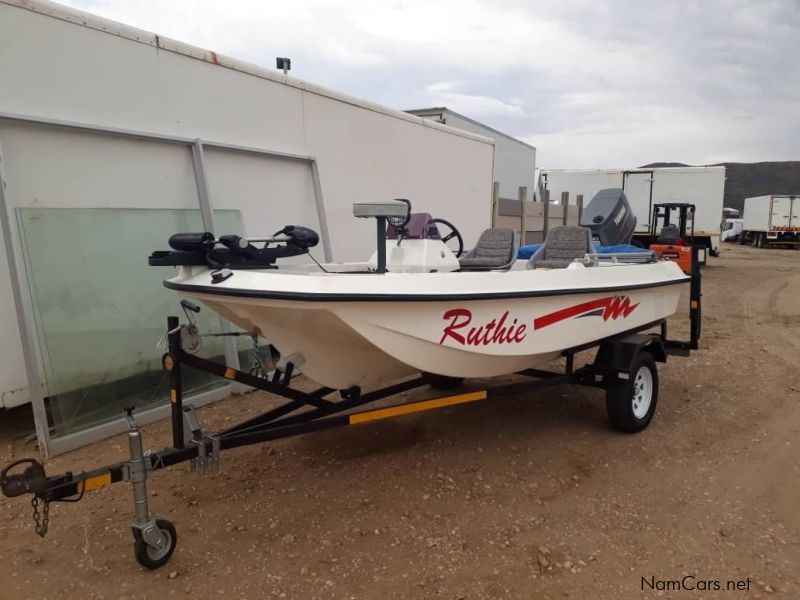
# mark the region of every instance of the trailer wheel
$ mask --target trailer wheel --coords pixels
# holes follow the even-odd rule
[[[147,544],[140,534],[135,537],[135,543],[134,547],[136,560],[142,566],[148,569],[155,569],[161,567],[169,560],[175,549],[177,542],[177,534],[176,529],[170,521],[157,519],[156,523],[162,534],[166,537],[167,543],[164,548],[158,549]]]
[[[464,378],[456,377],[452,377],[436,374],[426,372],[422,372],[422,377],[429,386],[436,389],[445,390],[455,388],[462,384]]]
[[[644,430],[649,424],[655,412],[658,396],[658,376],[655,361],[652,355],[648,352],[639,352],[633,363],[630,377],[626,379],[617,379],[609,383],[606,389],[606,402],[608,417],[613,428],[626,433],[634,433]]]

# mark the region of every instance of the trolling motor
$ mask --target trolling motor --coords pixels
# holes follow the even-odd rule
[[[245,238],[234,234],[224,235],[217,239],[210,232],[188,233],[176,233],[169,238],[170,250],[152,252],[148,261],[149,266],[209,266],[215,268],[256,269],[273,268],[277,259],[305,254],[319,243],[319,234],[310,228],[294,225],[287,225],[270,237],[258,238]],[[255,243],[264,243],[260,249]]]

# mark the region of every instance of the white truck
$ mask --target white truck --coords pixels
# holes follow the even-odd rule
[[[743,228],[743,219],[739,218],[725,218],[723,224],[720,238],[722,242],[736,243],[740,241]]]
[[[795,195],[769,195],[745,198],[742,232],[739,238],[740,243],[763,247],[775,245],[800,245],[800,194]]]
[[[567,170],[555,169],[542,171],[542,177],[551,201],[559,201],[563,192],[569,192],[569,203],[574,204],[578,195],[582,195],[584,207],[598,191],[608,188],[623,188],[637,218],[634,240],[649,246],[651,221],[654,203],[691,203],[697,208],[694,217],[695,241],[716,256],[718,252],[725,183],[725,166],[693,167],[643,168],[624,170],[615,169],[593,170]]]

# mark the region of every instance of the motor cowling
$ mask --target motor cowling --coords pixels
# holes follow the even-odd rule
[[[168,243],[171,248],[177,251],[195,252],[199,252],[210,249],[214,245],[215,238],[213,234],[209,232],[198,232],[196,233],[177,233],[170,236]]]
[[[612,246],[630,243],[636,227],[637,219],[632,210],[624,191],[619,188],[610,188],[599,191],[592,199],[584,210],[580,220],[580,225],[590,229],[593,237],[603,246]]]

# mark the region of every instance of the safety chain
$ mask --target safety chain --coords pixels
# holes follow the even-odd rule
[[[38,509],[40,501],[38,497],[34,495],[31,500],[31,504],[33,509],[33,518],[36,532],[40,537],[44,538],[47,533],[49,524],[49,501],[45,500],[42,500],[42,510],[41,517]]]
[[[251,333],[251,338],[253,342],[251,367],[250,374],[259,378],[265,379],[268,378],[268,373],[265,367],[266,360],[265,349],[259,346],[258,341],[258,333],[255,331]]]

